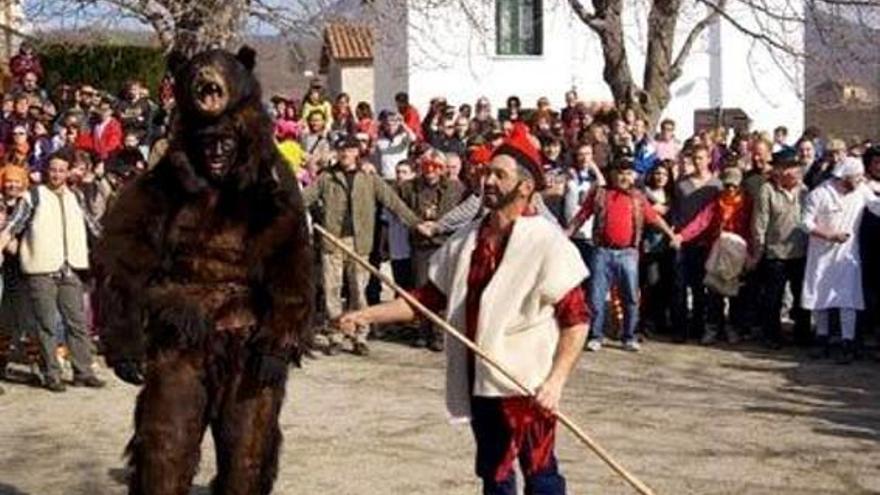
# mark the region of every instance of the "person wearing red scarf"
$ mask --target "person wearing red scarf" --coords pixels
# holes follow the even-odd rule
[[[722,232],[731,232],[741,237],[748,245],[752,241],[751,228],[752,206],[751,196],[742,188],[743,178],[742,170],[734,166],[723,169],[719,177],[724,189],[716,195],[716,199],[705,206],[678,234],[681,242],[688,243],[700,238],[714,244]],[[718,330],[724,326],[723,296],[710,288],[708,297],[709,315],[715,321],[707,326],[701,341],[704,345],[716,342]],[[731,313],[736,316],[742,316],[744,300],[734,296],[731,300]],[[740,335],[731,327],[727,327],[726,336],[729,343],[737,343]]]
[[[553,412],[557,409],[564,385],[575,365],[588,332],[589,315],[580,283],[588,273],[575,247],[564,236],[561,230],[530,210],[531,195],[544,187],[540,154],[526,134],[514,133],[493,153],[487,171],[482,199],[489,212],[452,236],[431,261],[430,282],[412,293],[433,311],[446,311],[451,323],[463,329],[466,335],[536,391],[534,397],[524,396],[457,341],[447,341],[447,407],[452,418],[469,419],[476,443],[476,474],[482,479],[484,495],[516,495],[515,461],[525,475],[525,494],[564,495],[565,480],[559,472],[554,452],[556,419]],[[336,323],[345,331],[352,331],[357,325],[412,320],[417,315],[404,299],[397,300],[343,315]]]

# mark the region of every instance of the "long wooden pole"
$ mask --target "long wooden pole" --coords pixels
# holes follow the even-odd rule
[[[471,350],[484,361],[510,381],[527,396],[534,397],[534,392],[496,360],[484,351],[458,330],[422,304],[405,290],[399,286],[389,277],[371,265],[368,261],[340,242],[338,238],[328,232],[321,225],[313,224],[314,228],[322,237],[378,278],[402,298],[414,309]],[[628,471],[619,463],[602,447],[593,440],[586,432],[560,411],[554,412],[559,421],[576,437],[638,492],[643,495],[655,495],[651,489]]]

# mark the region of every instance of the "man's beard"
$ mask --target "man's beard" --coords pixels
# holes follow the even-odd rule
[[[492,210],[499,210],[509,205],[518,198],[518,194],[519,182],[510,192],[502,193],[496,187],[491,190],[484,188],[483,197],[484,206]]]

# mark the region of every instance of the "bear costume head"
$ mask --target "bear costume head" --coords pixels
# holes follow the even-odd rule
[[[171,52],[168,61],[168,70],[173,75],[175,82],[174,92],[176,101],[182,114],[204,121],[212,121],[243,106],[260,104],[261,92],[259,84],[253,73],[256,61],[256,52],[248,46],[242,46],[235,55],[225,50],[216,48],[197,53],[189,59],[179,52]]]
[[[184,192],[195,193],[208,187],[241,190],[269,177],[276,152],[272,139],[272,122],[262,104],[260,86],[253,72],[257,53],[245,45],[235,55],[223,49],[212,48],[189,57],[173,51],[168,60],[168,69],[175,79],[174,93],[177,106],[173,122],[168,156]]]

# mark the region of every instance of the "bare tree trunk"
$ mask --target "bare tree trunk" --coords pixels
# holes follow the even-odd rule
[[[635,86],[629,64],[625,45],[624,30],[621,17],[623,5],[623,0],[593,0],[597,12],[602,12],[603,28],[597,32],[600,37],[605,65],[603,73],[603,78],[609,86],[616,103],[624,105],[631,103],[634,98]]]
[[[681,0],[655,0],[652,4],[648,20],[648,42],[646,62],[644,71],[643,88],[639,103],[639,109],[644,116],[649,119],[652,125],[656,124],[663,110],[671,99],[670,86],[672,81],[673,45]]]
[[[727,0],[718,0],[713,9],[689,31],[677,54],[673,54],[677,22],[681,12],[682,0],[652,0],[648,21],[648,44],[642,86],[636,84],[632,76],[625,47],[625,35],[622,21],[623,9],[623,0],[592,0],[592,12],[588,11],[582,0],[567,0],[570,6],[583,23],[598,36],[602,46],[605,65],[603,75],[617,106],[621,108],[631,108],[648,119],[652,125],[656,124],[671,98],[670,86],[681,74],[683,65],[696,41],[709,24],[715,22],[725,7]]]

